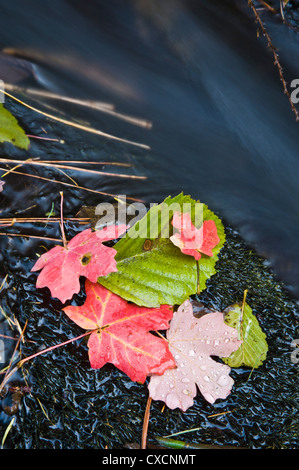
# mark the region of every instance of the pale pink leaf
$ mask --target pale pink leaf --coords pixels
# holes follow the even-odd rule
[[[152,375],[148,386],[150,397],[155,400],[163,400],[170,409],[181,408],[184,412],[193,405],[198,386],[201,393],[208,402],[213,403],[218,399],[225,398],[229,395],[234,382],[230,375],[230,366],[214,361],[210,356],[228,357],[233,352],[237,350],[242,342],[237,339],[238,334],[236,329],[228,326],[224,323],[223,314],[219,312],[208,313],[199,319],[194,317],[191,301],[186,300],[173,315],[167,335],[170,350],[176,362],[176,368],[166,370],[162,376]]]

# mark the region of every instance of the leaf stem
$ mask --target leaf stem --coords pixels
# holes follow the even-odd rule
[[[150,408],[152,400],[152,398],[150,397],[148,397],[145,413],[144,417],[142,434],[141,447],[141,449],[146,449],[147,434],[149,421],[150,412]]]
[[[245,306],[248,289],[244,290],[242,305],[241,309],[241,313],[239,319],[239,327],[240,327],[239,331],[240,335],[239,340],[240,338],[243,342],[243,318]]]
[[[4,378],[1,384],[0,385],[0,392],[4,387],[7,382],[11,377],[11,376],[15,374],[19,369],[21,367],[27,362],[32,359],[42,354],[46,353],[59,347],[82,338],[88,335],[97,330],[99,329],[97,327],[96,329],[88,331],[74,338],[72,338],[63,342],[47,348],[40,351],[24,358],[19,361],[16,365],[11,371],[6,373]],[[12,363],[10,363],[9,368],[11,364]],[[18,344],[16,347],[17,348]]]
[[[63,244],[65,249],[67,249],[67,241],[65,235],[64,229],[63,214],[63,192],[60,192],[61,200],[60,211],[61,209],[61,220],[60,224],[62,235]]]
[[[69,343],[77,340],[92,333],[92,332],[97,330],[98,328],[94,329],[96,330],[91,330],[84,333],[74,338],[69,339],[64,342],[49,347],[31,355],[26,357],[19,361],[17,365],[18,368],[23,366],[23,364],[32,359],[40,355],[48,352],[57,348],[61,346],[63,346]]]
[[[197,268],[197,294],[200,294],[200,290],[199,277],[200,268],[199,270],[199,264],[198,260],[196,260]]]

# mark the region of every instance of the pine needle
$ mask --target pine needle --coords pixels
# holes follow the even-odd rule
[[[13,171],[12,173],[34,178],[46,181],[71,187],[78,189],[80,189],[94,193],[112,197],[114,198],[116,195],[88,188],[80,186],[77,186],[73,184],[65,182],[54,180],[44,177],[37,175],[28,174],[23,172]],[[143,200],[135,198],[129,197],[127,197],[127,199],[139,202],[144,202]],[[5,171],[6,171],[6,169],[0,167],[0,170]]]
[[[115,117],[128,122],[137,126],[145,128],[151,128],[152,124],[150,121],[130,116],[120,113],[114,111],[114,105],[97,101],[91,100],[85,100],[73,98],[61,95],[46,91],[29,88],[21,88],[11,84],[5,83],[5,88],[11,91],[26,93],[35,96],[57,100],[63,101],[97,110],[101,112],[109,114]]]
[[[49,417],[46,411],[38,397],[36,395],[36,398],[40,406],[43,413],[44,414],[48,421],[50,421]]]
[[[66,169],[80,172],[85,173],[89,173],[107,176],[117,177],[122,178],[137,179],[141,179],[143,180],[148,178],[145,176],[140,176],[125,174],[114,173],[96,170],[82,168],[65,165],[61,164],[61,161],[59,164],[51,162],[45,161],[37,161],[29,159],[22,161],[14,159],[10,159],[0,158],[0,163],[18,163],[17,166],[7,171],[2,177],[2,178],[17,168],[22,165],[31,165],[47,167],[54,168],[63,171],[60,169]]]
[[[2,450],[4,446],[4,444],[9,433],[15,421],[16,417],[14,416],[11,420],[9,424],[6,429],[2,439],[1,446]]]
[[[51,217],[47,217],[17,218],[6,218],[0,219],[0,224],[1,222],[3,223],[12,226],[15,224],[24,223],[59,223],[60,219],[56,217],[53,217],[49,216]],[[82,223],[89,223],[90,219],[89,217],[82,218],[78,217],[80,218],[64,218],[65,221],[72,221]],[[1,288],[0,286],[0,290],[1,292]]]
[[[3,288],[6,282],[8,275],[7,273],[1,284],[0,289],[0,293]]]
[[[7,92],[3,90],[1,90],[2,93],[35,112],[40,114],[51,119],[84,131],[99,135],[103,137],[121,142],[132,145],[137,146],[148,150],[151,148],[147,145],[131,141],[124,139],[108,134],[96,129],[89,127],[76,123],[63,119],[48,113],[46,113],[36,108],[31,106]]]
[[[148,397],[145,413],[144,417],[142,434],[141,445],[141,449],[146,449],[147,435],[149,420],[150,412],[150,408],[152,400],[152,398],[150,397]]]
[[[37,236],[26,234],[10,233],[0,232],[0,236],[8,236],[29,238],[32,238],[44,240],[54,241],[62,243],[62,241],[63,240],[59,239],[48,237]]]

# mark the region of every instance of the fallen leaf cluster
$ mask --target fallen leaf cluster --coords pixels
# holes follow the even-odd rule
[[[160,231],[155,239],[134,239],[124,232],[129,228],[125,226],[109,226],[93,232],[90,228],[78,234],[64,246],[57,246],[42,255],[35,264],[31,271],[41,271],[37,278],[36,287],[49,287],[52,296],[64,303],[80,291],[80,277],[85,276],[86,301],[82,306],[69,305],[63,308],[64,313],[74,322],[90,333],[88,343],[89,357],[91,368],[98,369],[109,363],[113,364],[133,380],[142,383],[150,376],[148,388],[151,398],[164,401],[171,409],[178,407],[184,411],[192,405],[198,389],[209,403],[228,396],[233,386],[229,365],[215,361],[211,356],[228,358],[239,350],[243,341],[238,330],[226,323],[223,312],[211,312],[198,319],[194,315],[189,297],[197,292],[198,285],[205,289],[205,280],[216,272],[214,265],[225,238],[222,223],[205,205],[204,219],[201,227],[194,227],[191,212],[176,211],[162,221],[161,225],[169,224],[174,230],[169,239],[162,239]],[[187,267],[191,273],[181,287],[179,280],[184,280],[183,271]],[[113,240],[123,236],[112,248],[103,244],[107,241]],[[147,215],[137,228],[148,225]],[[179,195],[175,201],[186,201],[185,196]],[[194,272],[204,279],[194,279]],[[152,297],[147,294],[153,290]]]

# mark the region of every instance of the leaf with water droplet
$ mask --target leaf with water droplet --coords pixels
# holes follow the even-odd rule
[[[170,350],[174,356],[177,368],[166,370],[162,376],[152,375],[148,386],[151,399],[164,401],[169,408],[173,409],[177,407],[185,411],[193,405],[193,400],[197,393],[196,385],[204,397],[208,402],[213,403],[218,399],[228,397],[234,382],[229,374],[231,370],[229,366],[215,361],[210,356],[226,357],[239,348],[241,342],[238,338],[237,330],[225,324],[222,312],[214,312],[206,314],[198,319],[194,316],[191,302],[187,299],[173,315],[167,335]]]
[[[140,307],[123,299],[97,283],[92,283],[86,280],[86,300],[83,306],[68,306],[63,309],[70,319],[84,329],[92,330],[88,343],[90,364],[92,368],[99,369],[107,363],[111,363],[130,377],[132,381],[144,382],[149,373],[162,374],[169,367],[175,367],[175,363],[166,341],[150,333],[150,331],[169,329],[169,322],[173,315],[172,307],[165,305],[155,308]]]
[[[202,253],[212,258],[213,254],[213,249],[217,246],[220,241],[217,231],[217,228],[214,220],[205,220],[200,228],[196,228],[192,223],[191,216],[188,212],[185,213],[175,212],[173,217],[172,224],[178,231],[169,238],[175,245],[179,247],[182,253],[192,256],[197,260],[201,259]]]
[[[206,281],[216,273],[216,264],[219,253],[225,241],[225,234],[224,227],[220,219],[205,205],[182,193],[173,198],[168,197],[161,204],[153,206],[144,217],[131,227],[127,234],[114,247],[117,251],[117,272],[113,272],[105,277],[99,277],[98,282],[122,297],[139,305],[150,307],[157,307],[162,304],[179,305],[191,295],[206,288]],[[172,242],[170,237],[173,232],[172,220],[174,212],[189,210],[192,223],[196,225],[196,220],[201,212],[203,222],[207,221],[214,226],[213,241],[217,235],[217,243],[209,244],[209,256],[203,253],[197,263],[192,256],[186,255],[176,246]],[[199,284],[197,282],[199,274]]]
[[[239,337],[242,341],[242,343],[238,349],[227,358],[222,360],[231,367],[237,367],[246,366],[256,368],[260,366],[266,358],[268,347],[265,334],[262,330],[256,317],[252,312],[251,308],[245,301],[244,305],[240,304],[235,304],[229,307],[224,311],[226,324],[237,329]]]

